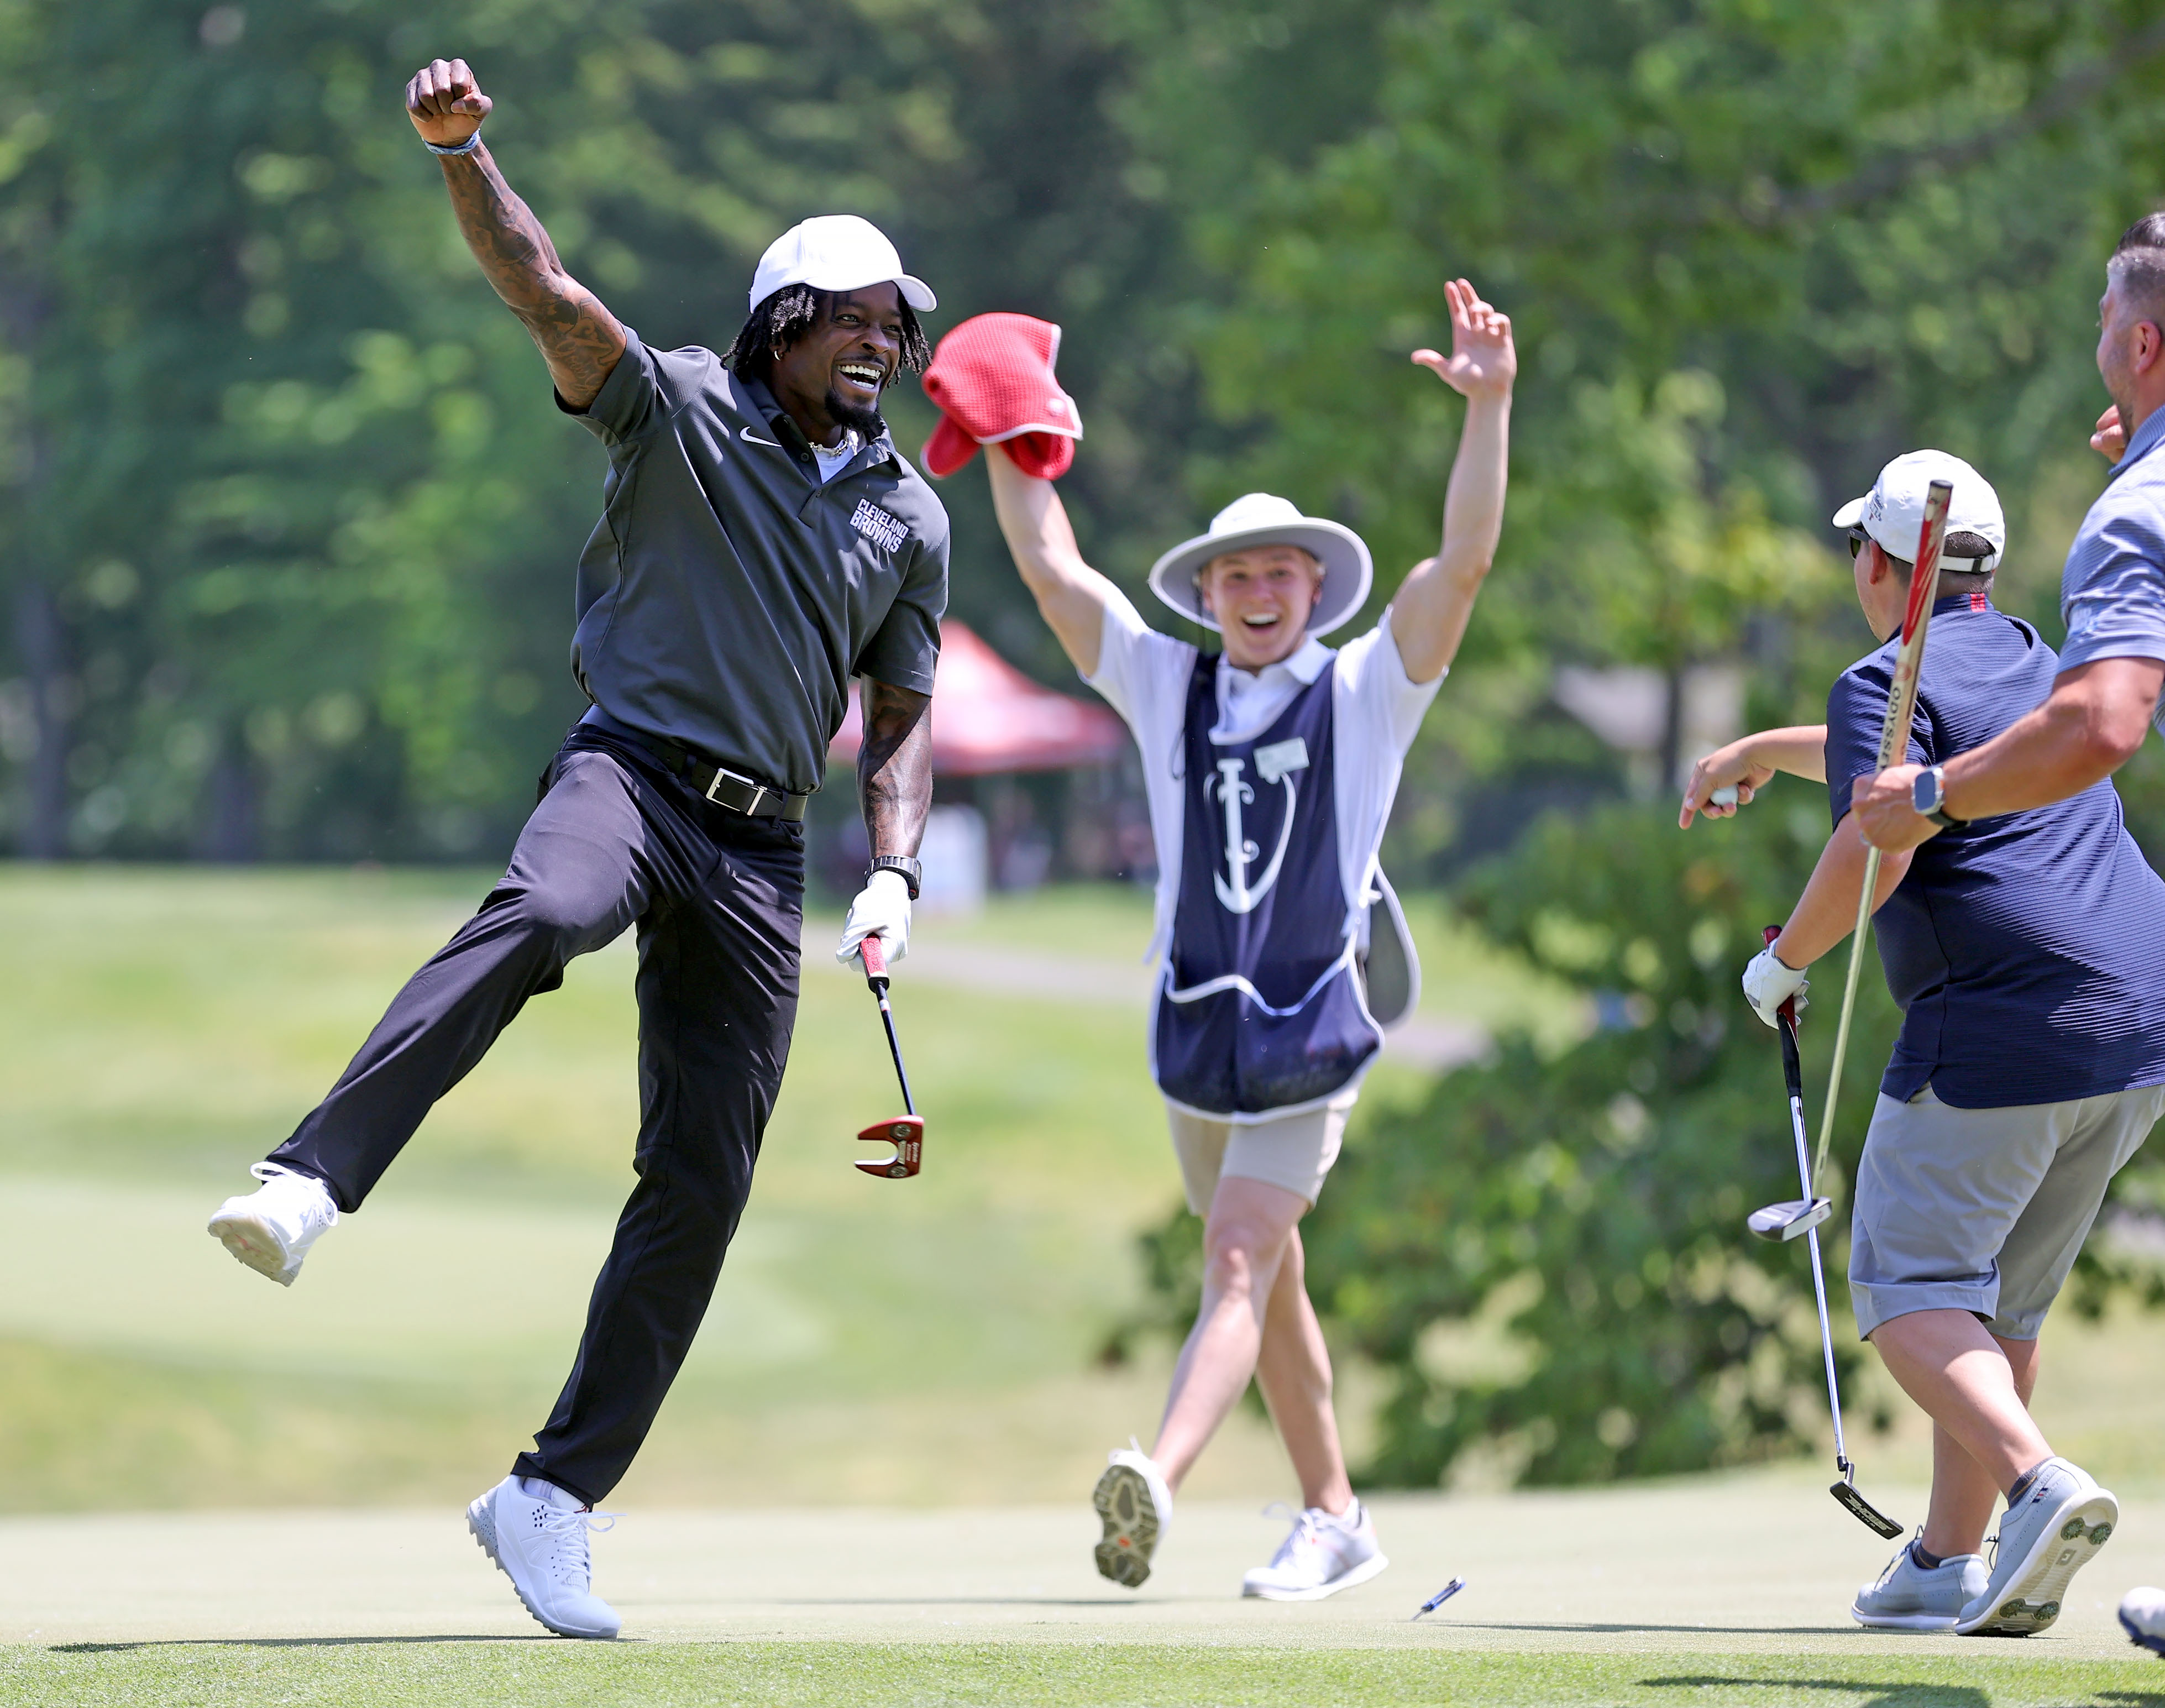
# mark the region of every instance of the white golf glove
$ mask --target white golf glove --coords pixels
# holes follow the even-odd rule
[[[883,954],[889,963],[898,962],[907,956],[911,919],[911,901],[906,880],[900,872],[889,868],[875,872],[851,904],[836,952],[837,961],[846,964],[857,956],[859,942],[866,936],[877,934],[883,939]]]
[[[1792,968],[1778,958],[1770,946],[1754,957],[1741,977],[1743,991],[1754,1012],[1769,1029],[1778,1028],[1778,1013],[1783,1003],[1794,996],[1796,999],[1796,1011],[1799,1016],[1809,1005],[1803,994],[1809,989],[1808,969]]]

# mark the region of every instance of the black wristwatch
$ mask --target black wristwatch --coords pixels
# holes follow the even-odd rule
[[[921,863],[914,857],[883,854],[872,858],[867,871],[867,881],[874,874],[883,870],[895,871],[903,878],[909,898],[914,904],[920,894]]]
[[[1913,783],[1913,806],[1915,810],[1931,822],[1943,829],[1960,828],[1968,821],[1954,818],[1944,810],[1944,781],[1941,766],[1934,765],[1926,767],[1919,773]]]

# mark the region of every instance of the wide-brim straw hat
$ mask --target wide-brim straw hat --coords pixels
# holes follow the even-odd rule
[[[1372,562],[1367,546],[1350,528],[1330,519],[1304,516],[1290,501],[1267,493],[1247,493],[1214,516],[1209,531],[1172,548],[1155,562],[1149,577],[1151,590],[1172,609],[1207,629],[1221,631],[1221,625],[1204,610],[1196,581],[1210,560],[1235,550],[1271,545],[1290,545],[1309,551],[1323,565],[1323,587],[1305,630],[1311,635],[1326,634],[1350,619],[1365,604],[1372,582]]]

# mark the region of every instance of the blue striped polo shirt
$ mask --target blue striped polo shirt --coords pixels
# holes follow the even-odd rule
[[[1904,1101],[1929,1083],[1942,1103],[1967,1110],[2052,1103],[2165,1083],[2165,967],[2154,946],[2165,941],[2165,888],[2125,829],[2118,793],[2107,778],[2062,801],[1944,830],[1917,848],[1908,872],[1875,918],[1875,935],[1889,988],[1905,1015],[1881,1091]],[[1907,753],[1911,763],[1935,764],[1983,745],[2047,698],[2061,662],[2033,628],[1995,609],[1983,594],[1959,594],[1935,603]],[[1874,772],[1898,643],[1891,640],[1838,677],[1829,698],[1825,763],[1835,824],[1850,811],[1852,780]]]
[[[2062,672],[2099,660],[2127,656],[2165,660],[2165,456],[2158,453],[2165,435],[2165,409],[2146,418],[2083,520],[2068,553],[2063,572],[2061,605],[2068,631],[2058,665]]]

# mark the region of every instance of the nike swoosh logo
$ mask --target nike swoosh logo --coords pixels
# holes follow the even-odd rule
[[[783,448],[777,441],[760,438],[751,433],[748,428],[740,428],[740,437],[746,442],[778,449]]]

